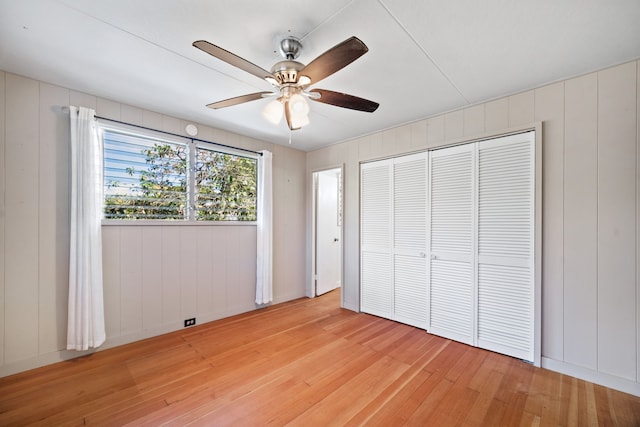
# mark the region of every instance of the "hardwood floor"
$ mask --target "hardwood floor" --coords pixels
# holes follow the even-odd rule
[[[302,299],[188,329],[0,379],[0,425],[152,425],[269,425],[316,426],[339,425],[422,426],[475,425],[564,425],[571,426],[608,425],[631,426],[640,425],[640,398],[536,367],[514,359],[440,338],[409,326],[339,308],[339,290],[315,299]]]

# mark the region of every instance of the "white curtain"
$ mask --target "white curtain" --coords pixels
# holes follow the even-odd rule
[[[258,177],[257,230],[257,270],[256,293],[256,304],[266,304],[272,301],[272,208],[272,153],[265,150],[259,158],[258,163]]]
[[[103,166],[102,141],[98,134],[94,110],[82,107],[71,107],[70,108],[71,162],[71,217],[69,287],[67,345],[68,350],[86,350],[91,347],[99,347],[106,340],[103,299],[101,226],[101,216],[103,191],[102,182]]]

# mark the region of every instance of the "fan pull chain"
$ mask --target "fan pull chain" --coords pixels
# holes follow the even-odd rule
[[[291,139],[292,131],[289,127],[289,144],[290,146],[292,141]]]

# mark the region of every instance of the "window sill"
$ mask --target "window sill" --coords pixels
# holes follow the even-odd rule
[[[254,226],[258,223],[255,221],[195,221],[183,220],[185,221],[177,220],[102,220],[101,225],[104,226]]]

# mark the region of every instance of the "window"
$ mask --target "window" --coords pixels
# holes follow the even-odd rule
[[[256,221],[257,159],[212,149],[206,145],[193,142],[185,143],[159,139],[111,130],[103,129],[104,155],[104,218],[112,220]]]

